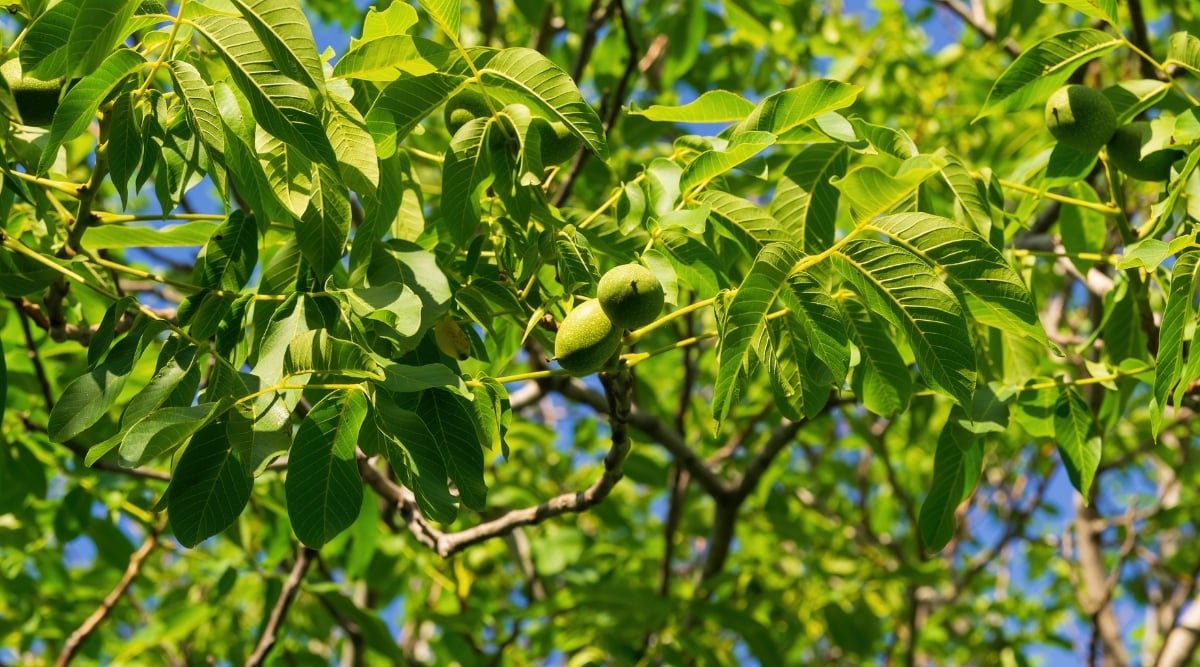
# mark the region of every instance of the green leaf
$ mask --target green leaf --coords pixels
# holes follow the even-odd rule
[[[782,294],[790,307],[798,316],[803,327],[810,351],[827,366],[833,375],[836,383],[840,385],[848,373],[850,360],[846,323],[843,315],[835,300],[831,297],[823,285],[807,272],[797,271],[790,274],[787,279],[789,291]]]
[[[383,439],[384,454],[403,484],[414,492],[419,508],[425,516],[442,523],[452,523],[457,517],[457,499],[448,491],[447,481],[449,477],[441,450],[433,435],[417,413],[398,407],[389,395],[381,393],[376,396],[376,421]]]
[[[947,165],[945,159],[936,155],[919,155],[903,163],[894,174],[874,165],[865,165],[852,169],[843,177],[829,180],[850,202],[856,222],[862,223],[899,208],[913,208],[920,185]]]
[[[115,403],[135,363],[144,349],[144,336],[152,335],[162,328],[161,322],[147,323],[144,318],[139,318],[138,322],[130,332],[113,346],[104,361],[87,373],[68,384],[50,412],[48,424],[48,435],[53,442],[64,442],[78,435],[98,421]]]
[[[973,177],[960,159],[952,154],[939,151],[947,162],[941,171],[941,177],[950,189],[966,217],[980,234],[986,234],[992,227],[992,213],[987,200],[986,185],[983,180]]]
[[[720,150],[712,150],[702,153],[685,168],[680,180],[680,188],[685,197],[704,187],[715,178],[733,169],[775,142],[774,136],[766,132],[742,132]]]
[[[1172,390],[1179,385],[1184,366],[1185,333],[1188,326],[1196,321],[1195,297],[1197,286],[1200,282],[1200,249],[1192,248],[1180,255],[1173,266],[1160,328],[1160,335],[1154,382],[1151,420],[1155,438],[1159,434],[1163,413],[1167,408]],[[1196,346],[1197,337],[1193,334],[1188,356],[1192,358],[1200,357],[1200,347]],[[1180,396],[1176,396],[1177,407]]]
[[[1101,437],[1091,408],[1075,386],[1066,384],[1060,390],[1054,406],[1053,427],[1057,446],[1072,485],[1080,492],[1085,504],[1089,502],[1091,486],[1101,458]]]
[[[866,228],[878,231],[944,272],[954,285],[973,297],[966,301],[972,317],[989,326],[1032,337],[1045,343],[1046,337],[1031,296],[1021,277],[1007,262],[1001,254],[976,232],[953,220],[923,213],[883,216],[867,224]]]
[[[858,363],[853,369],[851,388],[866,409],[880,416],[889,417],[904,409],[912,395],[912,384],[909,370],[884,324],[874,317],[861,301],[843,293],[837,301],[842,310],[849,339],[858,351]]]
[[[474,119],[463,126],[452,140],[443,164],[442,179],[442,212],[444,225],[452,240],[464,246],[475,234],[480,222],[480,198],[484,190],[493,179],[488,142],[490,125],[487,119]]]
[[[1053,3],[1066,5],[1092,18],[1102,20],[1115,27],[1119,28],[1116,0],[1040,0],[1045,4]]]
[[[368,399],[361,390],[339,391],[325,395],[310,411],[298,428],[290,453],[285,488],[290,522],[298,538],[309,547],[318,548],[354,523],[359,513],[363,499],[363,490],[355,456],[357,443],[368,408]]]
[[[67,92],[55,114],[46,143],[39,162],[38,173],[47,173],[57,157],[58,151],[64,143],[84,133],[95,117],[100,106],[114,90],[118,88],[126,78],[140,69],[146,62],[142,56],[131,49],[121,48],[109,55],[95,71],[84,77]]]
[[[166,500],[170,524],[177,540],[185,547],[192,547],[232,525],[249,501],[253,480],[241,461],[236,457],[233,443],[229,437],[227,420],[223,419],[209,424],[195,434],[180,459],[168,488]]]
[[[199,429],[204,426],[217,410],[218,403],[202,403],[197,405],[160,407],[152,410],[128,427],[120,441],[119,458],[121,465],[128,467],[138,466],[170,453],[182,444]]]
[[[331,274],[335,266],[341,261],[350,230],[352,213],[348,194],[336,173],[324,165],[319,165],[313,173],[313,193],[303,214],[296,222],[296,233],[299,239],[301,251],[318,280],[323,280]]]
[[[724,271],[723,265],[709,247],[699,241],[684,234],[666,231],[659,236],[660,243],[659,248],[666,251],[667,256],[679,279],[696,292],[698,298],[707,298],[715,294],[723,283],[720,277]]]
[[[906,335],[922,375],[933,387],[947,393],[962,405],[970,405],[976,378],[976,358],[969,329],[955,296],[939,279],[927,264],[903,248],[872,239],[855,238],[845,243],[835,257],[838,268],[863,297],[871,311],[880,314]]]
[[[1176,64],[1190,71],[1194,74],[1200,74],[1200,39],[1185,32],[1176,32],[1169,36],[1167,58],[1163,64],[1165,68],[1171,64]],[[22,63],[24,64],[24,53]]]
[[[142,247],[172,247],[203,246],[208,242],[218,227],[217,223],[202,221],[192,221],[177,225],[169,225],[156,228],[152,227],[128,225],[106,225],[89,227],[84,235],[83,245],[90,249]]]
[[[68,76],[85,75],[94,71],[117,43],[130,33],[127,24],[138,4],[129,0],[83,0],[78,3],[78,9],[66,49],[66,61],[68,65]]]
[[[309,88],[324,92],[325,81],[322,63],[313,36],[309,21],[297,0],[230,0],[242,15],[258,37],[273,62],[284,75],[297,81]]]
[[[225,140],[220,111],[217,106],[209,86],[195,67],[185,61],[173,60],[167,63],[175,84],[176,90],[187,114],[189,123],[194,131],[201,139],[210,157],[220,164],[224,162]]]
[[[1107,88],[1103,92],[1113,105],[1117,115],[1117,127],[1126,124],[1134,119],[1138,115],[1155,104],[1165,96],[1171,87],[1169,83],[1153,79],[1125,80]],[[1200,58],[1195,62],[1200,63]]]
[[[755,109],[755,104],[735,93],[724,90],[712,90],[704,93],[691,102],[678,106],[653,105],[646,109],[632,109],[628,115],[641,116],[653,121],[685,123],[712,123],[741,121]]]
[[[850,106],[856,98],[862,87],[828,79],[819,79],[771,95],[762,100],[748,116],[735,128],[732,138],[743,132],[761,131],[775,134],[782,141],[786,141],[785,132],[803,126],[822,114]]]
[[[3,423],[4,415],[7,404],[7,396],[8,382],[7,369],[4,346],[2,341],[0,341],[0,423]]]
[[[954,416],[956,409],[944,427],[937,443],[934,460],[934,470],[929,493],[921,507],[918,520],[920,534],[926,550],[930,552],[939,552],[947,545],[954,535],[956,523],[955,518],[956,509],[973,492],[973,484],[969,488],[966,481],[977,477],[982,464],[982,446],[979,438],[963,429]]]
[[[458,43],[461,26],[461,3],[457,0],[419,0],[419,4],[435,23],[454,43]]]
[[[239,209],[232,212],[214,232],[197,260],[196,272],[198,285],[204,288],[237,292],[246,286],[258,263],[258,230],[253,217]]]
[[[273,62],[271,55],[245,20],[221,15],[208,15],[195,18],[196,27],[213,45],[228,67],[233,84],[246,96],[256,121],[262,128],[282,141],[295,146],[312,160],[334,167],[337,161],[320,117],[320,107],[313,102],[314,91],[282,73]]]
[[[484,84],[501,88],[520,94],[525,101],[533,103],[548,115],[549,119],[561,122],[577,136],[602,160],[608,160],[609,150],[602,124],[594,109],[588,104],[568,74],[542,54],[528,48],[508,48],[498,51],[474,50],[474,63]]]
[[[840,190],[832,184],[834,180],[845,175],[849,164],[849,150],[841,143],[823,143],[806,146],[788,163],[777,184],[770,211],[780,224],[802,242],[801,249],[810,253],[820,252],[833,244]]]
[[[349,79],[357,79],[385,83],[395,81],[402,73],[417,76],[433,73],[446,62],[451,52],[443,46],[428,39],[402,34],[390,34],[379,38],[359,42],[338,59],[333,71],[333,76]]]
[[[132,93],[121,93],[115,98],[109,116],[108,160],[110,179],[121,200],[122,207],[128,207],[128,184],[134,173],[144,150],[140,129],[134,117],[132,105]],[[90,226],[88,232],[102,228]],[[84,247],[94,247],[85,241]]]
[[[392,282],[377,286],[351,289],[343,292],[352,312],[360,318],[378,320],[393,330],[401,337],[414,337],[420,332],[422,301],[416,293],[401,283]]]
[[[752,343],[763,336],[768,322],[766,317],[787,285],[787,278],[799,258],[799,253],[791,246],[781,243],[773,243],[763,247],[729,305],[721,331],[718,350],[719,363],[712,402],[712,414],[718,425],[725,420],[740,396],[745,379],[744,371],[753,353]]]
[[[302,332],[289,342],[284,360],[284,371],[286,375],[293,376],[317,373],[359,378],[382,380],[384,375],[367,351],[354,342],[335,338],[323,328]]]
[[[327,130],[331,144],[338,157],[338,166],[342,178],[349,187],[363,197],[374,197],[380,184],[380,172],[373,139],[362,116],[352,104],[335,95],[331,95],[329,99],[331,104],[327,118]]]
[[[397,144],[408,136],[426,116],[442,105],[467,77],[460,75],[452,75],[439,72],[421,76],[403,77],[384,87],[373,103],[365,117],[368,128],[374,138],[379,158],[388,159],[396,153]]]
[[[486,503],[487,487],[483,477],[484,469],[483,450],[474,424],[476,417],[473,410],[463,397],[453,393],[434,389],[422,393],[417,405],[416,411],[427,426],[441,455],[450,479],[454,482],[464,505],[474,510],[482,510]]]
[[[76,1],[58,2],[46,10],[29,26],[20,47],[20,59],[23,72],[28,75],[47,80],[65,76],[70,68],[67,49],[76,20],[80,10],[80,2]]]
[[[746,199],[722,191],[712,190],[701,193],[696,198],[697,203],[710,206],[710,219],[713,223],[714,228],[735,241],[749,257],[755,257],[766,244],[777,242],[791,242],[791,237],[770,214]]]
[[[1088,29],[1076,29],[1062,32],[1047,38],[1023,52],[1009,66],[995,82],[976,120],[994,114],[1021,110],[1042,102],[1055,90],[1065,83],[1075,69],[1124,43],[1122,39],[1098,30]]]

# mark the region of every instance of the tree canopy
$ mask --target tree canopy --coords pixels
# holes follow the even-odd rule
[[[1146,1],[493,0],[354,3],[324,0],[18,0],[1,26],[0,166],[0,664],[550,665],[905,664],[1190,665],[1200,633],[1199,514],[1200,351],[1195,353],[1200,213],[1200,17],[1189,3]],[[313,36],[350,34],[336,45]]]

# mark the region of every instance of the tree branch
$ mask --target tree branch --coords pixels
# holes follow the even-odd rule
[[[156,545],[159,531],[159,527],[152,527],[140,547],[131,555],[127,568],[115,587],[104,599],[100,605],[68,638],[56,663],[56,667],[64,667],[70,664],[83,644],[107,617],[141,571],[141,567]]]
[[[1114,667],[1126,667],[1130,663],[1123,643],[1121,629],[1111,604],[1111,597],[1107,585],[1107,573],[1101,549],[1099,532],[1095,527],[1100,517],[1093,503],[1084,507],[1082,498],[1075,496],[1077,516],[1075,523],[1077,558],[1084,584],[1076,593],[1085,614],[1093,618],[1094,630],[1103,649],[1104,664]]]
[[[298,551],[296,560],[274,607],[271,611],[268,621],[253,652],[246,662],[247,667],[258,667],[263,664],[277,642],[279,630],[283,623],[289,610],[297,595],[306,572],[317,553],[311,548],[302,546]]]
[[[400,513],[417,539],[443,557],[447,558],[475,544],[508,534],[520,526],[531,525],[562,514],[583,512],[603,501],[623,476],[622,466],[631,446],[628,433],[632,393],[632,376],[626,372],[600,375],[608,396],[607,413],[609,417],[612,439],[611,447],[604,460],[605,469],[601,476],[585,490],[562,494],[535,506],[511,510],[497,518],[467,529],[452,533],[444,533],[433,527],[419,510],[413,492],[390,481],[371,465],[364,455],[359,454],[359,469],[365,481],[382,496],[397,504]]]
[[[945,7],[954,13],[966,24],[987,40],[993,42],[997,41],[995,28],[981,17],[977,17],[964,5],[958,0],[934,0],[934,3]],[[1021,54],[1021,50],[1018,44],[1011,39],[1006,39],[999,45],[1014,58]]]

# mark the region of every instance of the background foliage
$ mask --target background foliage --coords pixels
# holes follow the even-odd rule
[[[28,76],[68,83],[47,127],[25,126],[13,83],[0,87],[3,130],[0,412],[0,660],[5,663],[288,664],[1038,664],[1069,658],[1096,664],[1188,664],[1198,637],[1196,404],[1197,158],[1197,17],[1188,3],[1003,1],[854,4],[744,0],[533,0],[378,4],[283,0],[27,0],[13,4],[3,43]],[[640,260],[665,284],[668,307],[656,322],[626,334],[621,356],[600,375],[570,378],[550,358],[558,325],[608,268]],[[1055,146],[1041,119],[1044,98],[1068,81],[1104,90],[1122,121],[1152,120],[1151,147],[1181,150],[1168,182],[1125,179],[1106,158]],[[464,90],[485,96],[487,111],[450,135],[441,110]],[[318,16],[356,35],[340,52],[312,38]],[[470,340],[460,351],[436,339],[451,323]]]

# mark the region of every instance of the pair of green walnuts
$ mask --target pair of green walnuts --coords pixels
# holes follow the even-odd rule
[[[1152,132],[1148,121],[1135,121],[1117,128],[1117,115],[1110,101],[1103,93],[1083,85],[1068,85],[1058,89],[1049,97],[1045,109],[1045,120],[1049,130],[1059,143],[1079,151],[1094,153],[1107,144],[1108,156],[1114,166],[1129,177],[1139,180],[1157,182],[1169,179],[1171,165],[1185,154],[1181,150],[1166,148],[1142,154],[1143,148],[1150,139]]]
[[[540,154],[542,165],[547,166],[559,165],[571,158],[579,151],[582,141],[563,123],[535,117],[530,128],[538,133],[541,150]],[[483,95],[473,90],[464,90],[446,102],[443,113],[445,125],[452,136],[467,123],[477,118],[490,117],[493,112]]]
[[[664,289],[654,273],[638,263],[617,266],[604,274],[598,284],[597,298],[583,302],[572,310],[561,323],[555,341],[555,357],[563,369],[574,375],[586,375],[602,369],[620,348],[624,331],[645,326],[656,320],[664,305]]]

